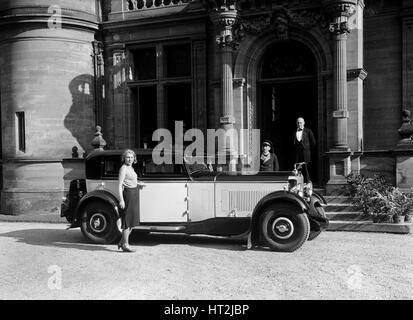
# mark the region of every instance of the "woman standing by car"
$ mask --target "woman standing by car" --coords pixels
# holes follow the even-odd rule
[[[133,227],[139,225],[139,187],[144,187],[143,183],[138,181],[137,175],[132,165],[137,162],[136,155],[132,150],[128,149],[123,152],[121,159],[122,165],[119,171],[118,182],[118,187],[120,204],[120,212],[122,224],[122,238],[118,245],[118,249],[121,249],[126,252],[135,252],[129,246],[129,236]]]

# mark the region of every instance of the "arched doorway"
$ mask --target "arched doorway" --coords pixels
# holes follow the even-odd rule
[[[312,129],[314,136],[318,137],[318,123],[317,68],[315,58],[310,49],[300,42],[292,40],[283,40],[275,43],[268,47],[262,57],[261,64],[258,70],[257,82],[259,107],[258,112],[259,126],[261,130],[261,139],[269,139],[273,141],[276,153],[280,163],[280,170],[291,170],[294,162],[293,145],[293,139],[296,128],[295,124],[297,117],[303,117],[308,128]],[[313,182],[318,183],[318,163],[317,150],[313,150],[310,171]]]

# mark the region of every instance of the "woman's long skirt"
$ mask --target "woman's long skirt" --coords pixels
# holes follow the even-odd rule
[[[127,188],[125,187],[123,191],[123,196],[125,203],[125,209],[121,211],[122,229],[130,228],[139,225],[140,218],[139,211],[139,191],[138,187],[132,188]]]

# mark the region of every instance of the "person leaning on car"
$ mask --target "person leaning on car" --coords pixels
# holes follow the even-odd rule
[[[279,166],[278,159],[274,152],[273,151],[273,147],[272,142],[268,140],[264,140],[262,144],[262,151],[260,159],[260,171],[277,171],[279,170]]]

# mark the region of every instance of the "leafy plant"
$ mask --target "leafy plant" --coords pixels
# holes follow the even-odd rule
[[[348,191],[353,198],[352,203],[359,209],[363,210],[363,213],[371,215],[374,220],[389,222],[394,217],[408,215],[413,208],[413,189],[412,187],[411,192],[407,193],[402,192],[397,188],[388,183],[383,175],[376,174],[373,178],[369,178],[359,175],[350,174],[347,178],[348,184]]]
[[[347,177],[349,195],[353,198],[352,202],[356,207],[358,209],[363,211],[363,213],[368,214],[371,209],[375,207],[380,205],[378,202],[380,198],[376,193],[382,194],[386,194],[392,187],[392,185],[388,183],[383,175],[377,174],[374,175],[373,178],[366,177],[360,174],[355,175],[356,174],[351,173]]]

